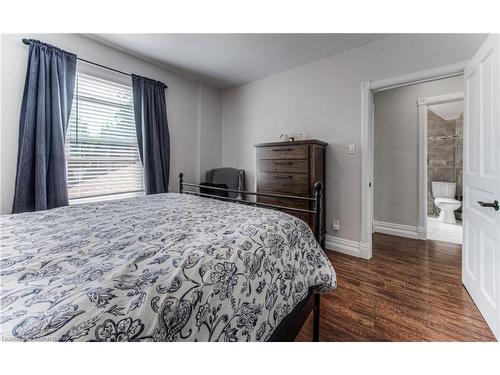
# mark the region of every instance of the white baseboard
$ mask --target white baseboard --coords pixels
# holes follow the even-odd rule
[[[426,239],[425,227],[421,227],[406,225],[385,222],[379,221],[374,221],[373,224],[374,231],[378,233],[382,233],[397,236],[415,239]]]
[[[425,240],[427,239],[427,233],[425,227],[421,226],[419,226],[418,225],[417,230],[418,239]]]
[[[430,240],[435,240],[454,243],[457,244],[462,244],[462,229],[461,225],[450,224],[442,223],[437,220],[428,219],[428,227],[427,238]]]
[[[366,259],[371,259],[368,255],[368,244],[358,242],[342,238],[329,235],[326,235],[326,249],[349,255]]]

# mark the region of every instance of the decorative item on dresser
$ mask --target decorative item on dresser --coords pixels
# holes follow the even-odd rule
[[[257,152],[257,192],[285,194],[309,197],[314,193],[314,183],[318,181],[325,185],[325,154],[327,143],[317,140],[300,140],[302,141],[262,143],[255,145]],[[293,201],[289,199],[259,196],[257,202],[262,203],[306,209],[310,210],[312,207],[310,202],[302,201]],[[299,217],[310,225],[314,233],[316,233],[314,215],[307,213],[289,211],[283,210],[290,214]],[[322,201],[321,235],[322,239],[320,243],[324,244],[325,225],[324,194]]]

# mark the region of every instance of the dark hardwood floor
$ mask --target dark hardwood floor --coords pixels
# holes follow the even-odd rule
[[[461,282],[461,246],[437,241],[420,241],[380,234],[375,234],[373,246],[373,258],[369,261],[329,251],[326,252],[337,273],[338,286],[335,290],[321,297],[321,318],[320,341],[494,341],[495,339]],[[310,316],[295,341],[311,341],[312,325],[312,316]]]

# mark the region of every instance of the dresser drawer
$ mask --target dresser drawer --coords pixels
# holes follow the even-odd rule
[[[259,192],[280,193],[288,195],[292,195],[309,196],[309,175],[300,173],[283,173],[259,172],[258,177],[258,182],[257,187]]]
[[[271,197],[263,196],[259,196],[258,198],[258,202],[268,204],[286,207],[291,207],[301,209],[306,209],[308,210],[311,204],[313,204],[308,201],[295,199],[291,199]]]
[[[262,147],[257,149],[257,158],[260,159],[309,159],[309,145],[285,145],[283,146],[276,146]]]
[[[304,201],[293,199],[286,199],[271,197],[267,197],[259,196],[257,200],[259,204],[260,203],[268,204],[277,206],[290,207],[302,209],[309,209],[310,203],[306,201]],[[298,211],[283,209],[279,210],[303,220],[306,221],[310,215],[306,213],[303,213]]]
[[[294,173],[309,173],[309,161],[307,160],[271,160],[267,159],[267,160],[260,159],[259,162],[259,170],[262,172],[280,172],[285,173],[289,172]]]

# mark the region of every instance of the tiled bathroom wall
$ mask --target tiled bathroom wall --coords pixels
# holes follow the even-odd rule
[[[428,185],[427,204],[428,214],[431,215],[437,214],[433,202],[431,183],[433,181],[455,182],[457,184],[456,195],[457,199],[462,200],[463,166],[463,113],[460,114],[457,119],[451,120],[446,120],[430,110],[428,110],[427,147]]]

